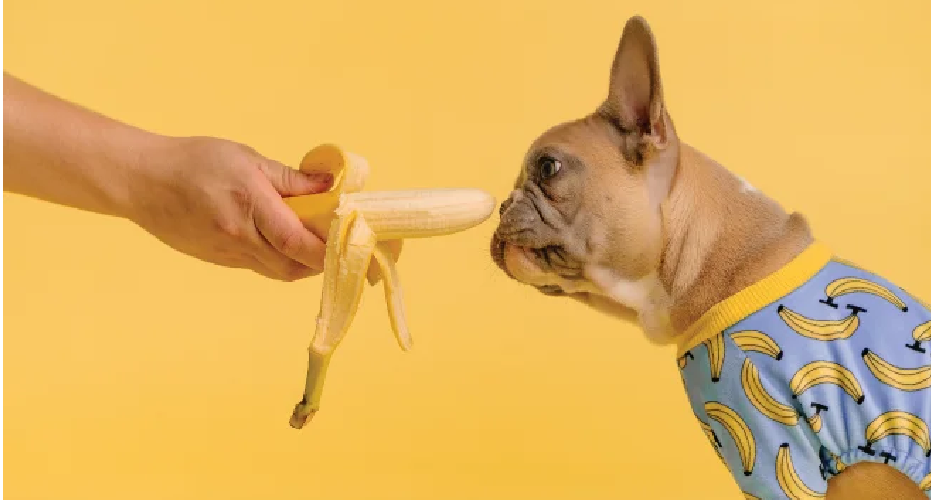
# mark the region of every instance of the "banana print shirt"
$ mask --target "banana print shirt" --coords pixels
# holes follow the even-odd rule
[[[679,347],[678,362],[691,407],[705,435],[748,499],[822,498],[827,488],[827,480],[851,464],[863,461],[888,463],[915,481],[931,498],[931,312],[928,307],[882,277],[835,258],[822,244],[815,243],[782,269],[713,307],[683,336],[691,340]]]

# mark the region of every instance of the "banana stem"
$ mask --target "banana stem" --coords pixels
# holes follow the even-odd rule
[[[307,370],[304,394],[300,402],[296,404],[290,419],[290,426],[296,429],[301,429],[314,415],[318,411],[327,369],[331,358],[332,351],[326,354],[317,353],[312,347],[308,349],[309,355],[308,369]]]

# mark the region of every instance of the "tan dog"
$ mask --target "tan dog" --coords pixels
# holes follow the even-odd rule
[[[583,302],[596,309],[639,324],[650,340],[657,344],[687,344],[686,331],[712,307],[792,262],[815,240],[802,214],[788,213],[779,205],[679,138],[665,105],[653,33],[642,18],[633,17],[627,22],[613,63],[608,96],[601,107],[583,118],[555,126],[540,136],[530,147],[511,195],[501,206],[501,220],[490,245],[493,259],[510,277],[550,295],[564,295]],[[915,482],[891,466],[868,461],[851,465],[828,482],[828,499],[865,499],[926,498]]]

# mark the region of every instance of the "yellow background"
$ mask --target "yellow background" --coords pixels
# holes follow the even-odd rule
[[[4,195],[4,466],[5,492],[10,499],[489,499],[740,498],[688,410],[671,349],[651,348],[634,328],[594,314],[568,301],[544,297],[505,279],[486,255],[495,219],[467,233],[407,244],[400,265],[416,349],[403,355],[392,341],[380,287],[368,289],[355,325],[332,363],[321,412],[310,427],[295,432],[286,421],[301,391],[320,278],[287,284],[207,265],[173,252],[131,224]],[[211,134],[244,142],[293,166],[310,147],[333,140],[367,157],[373,168],[369,189],[475,185],[505,196],[527,143],[549,125],[592,110],[606,92],[609,66],[625,20],[634,13],[645,14],[657,36],[667,101],[681,136],[810,220],[818,236],[845,256],[877,270],[925,299],[931,299],[931,206],[926,200],[931,174],[931,116],[928,1],[740,1],[378,1],[6,0],[4,7],[4,69],[60,95],[140,126],[168,134]]]

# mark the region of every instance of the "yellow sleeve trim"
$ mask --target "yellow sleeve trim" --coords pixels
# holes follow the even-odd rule
[[[683,356],[685,352],[714,337],[726,329],[796,289],[820,271],[832,258],[832,252],[824,245],[818,242],[814,242],[785,266],[759,281],[745,288],[715,305],[690,326],[680,338],[677,357]]]

